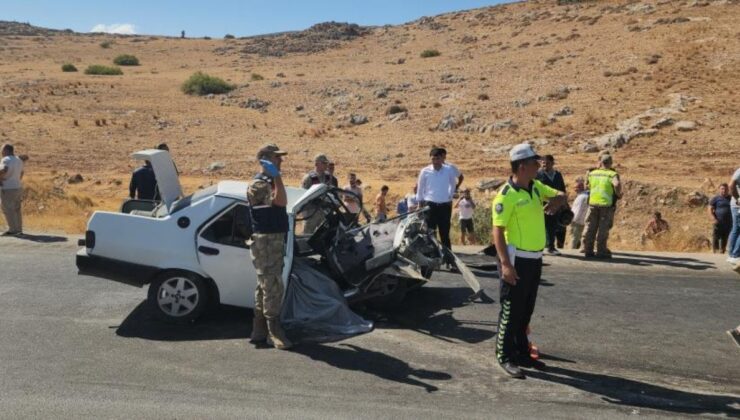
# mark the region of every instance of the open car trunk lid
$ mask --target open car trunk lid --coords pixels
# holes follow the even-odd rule
[[[177,170],[168,151],[153,149],[149,149],[133,153],[132,157],[135,159],[149,161],[152,165],[161,199],[169,212],[173,203],[183,195]]]

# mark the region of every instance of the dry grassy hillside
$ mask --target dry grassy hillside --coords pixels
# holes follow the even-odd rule
[[[322,25],[300,33],[242,39],[182,39],[148,36],[81,35],[59,32],[0,29],[0,142],[10,141],[31,158],[26,167],[34,189],[27,206],[31,228],[82,230],[87,213],[95,208],[113,208],[125,196],[132,151],[167,141],[190,190],[222,178],[245,178],[254,171],[253,158],[257,146],[270,140],[291,152],[286,174],[295,182],[310,168],[313,154],[324,151],[337,161],[340,178],[355,170],[374,192],[385,182],[399,195],[410,188],[432,145],[445,145],[472,187],[478,180],[504,177],[507,172],[506,150],[518,141],[533,140],[541,153],[553,153],[568,183],[594,165],[599,150],[612,149],[621,175],[629,181],[628,196],[617,215],[613,248],[639,248],[636,239],[652,208],[661,209],[673,227],[671,239],[658,247],[700,249],[710,229],[700,198],[688,200],[694,190],[708,195],[737,168],[740,149],[740,4],[736,1],[594,1],[560,5],[554,0],[503,5],[424,18],[399,26],[360,28],[348,25]],[[238,85],[230,94],[201,97],[184,95],[179,85],[198,70]],[[109,64],[118,54],[134,54],[141,65],[122,68],[122,76],[93,76],[82,73],[89,64]],[[63,63],[73,63],[80,72],[61,72]],[[67,177],[81,173],[83,182],[69,185]],[[423,50],[438,50],[440,56],[422,58]],[[224,169],[208,171],[212,162],[224,163]],[[38,198],[56,191],[54,200]]]

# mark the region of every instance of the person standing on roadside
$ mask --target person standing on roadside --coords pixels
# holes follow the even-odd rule
[[[589,191],[589,208],[586,218],[586,224],[583,241],[586,258],[599,258],[606,259],[611,258],[611,253],[608,249],[607,243],[615,212],[615,200],[621,197],[622,185],[618,174],[613,168],[613,162],[611,154],[602,154],[600,158],[600,167],[589,172],[587,180]],[[596,252],[594,255],[594,240],[596,244]]]
[[[325,154],[317,154],[314,159],[314,169],[307,173],[302,180],[301,185],[303,189],[308,189],[315,185],[322,184],[332,186],[332,176],[328,171],[328,166],[330,161]],[[301,217],[305,218],[303,228],[303,234],[309,235],[314,233],[324,220],[324,216],[314,204],[310,204],[304,207]]]
[[[537,178],[540,182],[557,190],[562,191],[567,193],[564,179],[561,173],[554,168],[555,161],[553,155],[547,154],[543,160],[544,168],[538,171]],[[561,255],[555,245],[562,249],[565,236],[565,229],[557,223],[557,215],[545,215],[547,248],[548,254],[555,255]]]
[[[466,245],[466,239],[471,245],[475,244],[475,236],[473,218],[476,204],[472,198],[470,188],[463,189],[463,196],[459,198],[454,207],[458,210],[460,224],[461,240],[462,245]]]
[[[386,201],[389,188],[387,185],[383,185],[380,191],[375,199],[375,211],[376,215],[375,218],[375,222],[385,222],[387,219],[387,205]]]
[[[708,212],[713,225],[712,244],[713,252],[725,253],[727,242],[732,225],[731,206],[732,197],[729,193],[729,188],[728,184],[724,183],[718,187],[718,194],[709,201]]]
[[[287,211],[287,196],[281,175],[282,157],[288,154],[274,144],[267,144],[260,149],[257,155],[257,159],[263,169],[249,185],[247,192],[253,233],[251,239],[250,251],[258,279],[255,298],[253,326],[250,341],[257,343],[267,342],[278,349],[289,349],[292,345],[285,334],[280,323],[283,292],[282,276],[285,252],[285,242],[289,225]]]
[[[574,214],[573,220],[571,224],[571,248],[576,250],[580,249],[583,230],[585,225],[586,216],[588,208],[589,191],[585,189],[585,187],[583,179],[579,177],[576,181],[575,188],[576,196],[573,203],[572,210]]]
[[[357,185],[357,179],[355,173],[350,173],[348,176],[348,185],[344,186],[344,190],[352,194],[343,194],[343,201],[345,205],[350,212],[354,214],[360,214],[360,204],[362,200],[362,191]]]
[[[157,202],[161,201],[160,194],[157,185],[155,174],[151,162],[147,160],[143,165],[135,170],[132,174],[129,186],[129,195],[131,199],[146,200]]]
[[[446,148],[439,148],[442,154],[442,160],[443,164],[448,166],[452,168],[455,174],[456,183],[455,184],[455,191],[456,193],[464,180],[464,176],[457,166],[452,163],[446,161],[447,153]]]
[[[544,364],[530,356],[527,328],[533,313],[542,271],[542,252],[546,244],[545,214],[554,214],[567,203],[565,193],[554,189],[536,179],[540,158],[527,142],[513,147],[510,152],[512,174],[506,183],[501,187],[492,204],[492,237],[499,258],[500,298],[501,305],[496,343],[496,358],[499,365],[506,374],[515,378],[526,377],[519,366],[541,368]]]
[[[330,185],[336,188],[338,188],[338,180],[335,176],[334,174],[336,169],[336,165],[334,161],[330,161],[327,166],[327,171],[330,177],[329,181]]]
[[[330,161],[325,154],[317,154],[314,159],[314,169],[307,173],[304,177],[301,184],[302,188],[307,189],[311,188],[311,186],[322,183],[331,186],[333,176],[328,172],[328,168]]]
[[[727,261],[733,265],[740,263],[740,168],[738,168],[732,176],[729,187],[733,200],[731,200],[731,206],[732,228],[728,240],[728,251],[729,255]]]
[[[457,183],[458,172],[452,166],[444,164],[444,150],[435,147],[431,149],[430,154],[431,164],[420,171],[417,183],[417,193],[416,197],[420,207],[426,206],[430,209],[426,213],[426,221],[429,228],[433,230],[437,230],[442,244],[447,250],[451,250],[451,243],[449,235],[452,211],[452,202]],[[447,255],[447,265],[450,269],[453,263]]]
[[[407,203],[407,210],[409,213],[417,211],[419,208],[419,203],[417,199],[417,189],[419,188],[415,184],[411,193],[407,194],[405,198]]]
[[[13,144],[4,144],[0,152],[2,156],[0,160],[0,205],[8,226],[8,230],[0,235],[5,236],[19,236],[23,234],[22,223],[22,179],[24,172],[24,163],[19,157],[15,156]]]

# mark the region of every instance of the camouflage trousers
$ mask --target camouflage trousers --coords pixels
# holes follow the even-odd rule
[[[586,218],[586,224],[583,236],[583,247],[587,253],[593,252],[595,240],[596,244],[596,253],[601,255],[608,254],[607,242],[609,236],[609,232],[613,224],[615,209],[614,207],[604,207],[590,206]]]
[[[283,293],[282,274],[284,262],[285,233],[271,233],[269,234],[252,234],[251,256],[256,270],[258,281],[255,292],[255,314],[261,314],[268,319],[279,319],[281,311],[281,306]]]

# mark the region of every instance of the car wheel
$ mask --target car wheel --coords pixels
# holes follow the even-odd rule
[[[158,276],[150,285],[148,293],[148,302],[160,319],[168,322],[183,323],[193,322],[202,315],[209,303],[209,287],[202,277],[194,273],[175,271],[170,271]]]
[[[368,302],[372,307],[383,310],[394,309],[400,306],[406,296],[408,289],[406,281],[398,278],[393,278],[392,281],[387,281],[384,285],[387,293],[383,295],[371,298]]]

